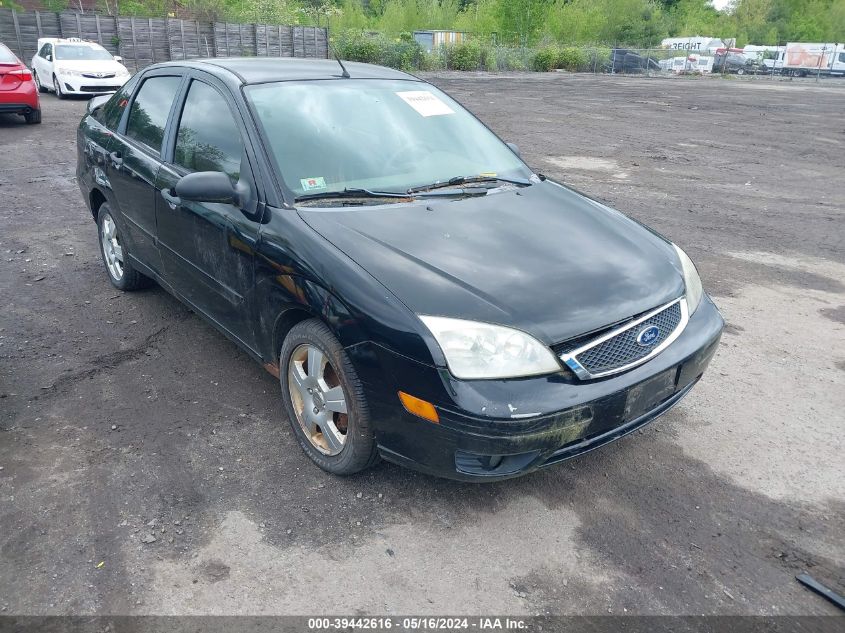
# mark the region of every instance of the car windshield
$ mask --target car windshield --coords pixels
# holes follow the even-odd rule
[[[58,60],[108,60],[112,59],[112,55],[106,50],[102,48],[84,45],[57,45],[55,48],[55,58]]]
[[[405,80],[334,80],[281,82],[248,86],[245,91],[256,113],[278,170],[288,187],[296,196],[342,191],[346,188],[398,192],[459,177],[487,176],[526,181],[532,172],[505,144],[455,101],[429,84]]]
[[[18,61],[15,55],[4,45],[0,43],[0,64],[17,64]]]

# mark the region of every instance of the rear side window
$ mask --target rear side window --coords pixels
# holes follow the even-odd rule
[[[137,83],[137,80],[133,79],[129,81],[119,90],[98,110],[94,116],[99,122],[112,131],[116,130],[125,109],[132,91]]]
[[[190,171],[217,171],[225,173],[235,180],[239,178],[243,148],[240,132],[226,101],[217,90],[206,84],[199,81],[193,81],[188,92],[183,109],[176,141],[174,163]]]
[[[18,61],[15,55],[4,45],[0,43],[0,63],[8,64],[11,63],[17,64]]]
[[[147,146],[156,152],[160,153],[168,115],[181,81],[180,77],[170,76],[150,77],[144,81],[131,106],[125,135]]]

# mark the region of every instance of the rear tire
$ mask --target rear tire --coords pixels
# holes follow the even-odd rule
[[[97,221],[99,242],[101,255],[110,281],[117,288],[123,291],[134,291],[148,287],[152,284],[152,280],[136,270],[132,265],[126,242],[121,238],[122,232],[106,202],[99,207]]]
[[[33,72],[33,77],[37,86],[39,93],[47,93],[48,89],[42,85],[39,78],[37,74],[34,70]]]
[[[54,74],[53,79],[53,84],[54,90],[58,99],[62,100],[66,98],[65,94],[62,91],[61,85],[57,77]]]
[[[41,109],[36,109],[24,115],[24,118],[27,124],[41,124]]]
[[[379,456],[362,385],[348,356],[340,343],[327,326],[319,319],[310,319],[295,325],[286,336],[280,352],[280,382],[285,410],[294,433],[303,451],[322,469],[335,475],[350,475],[366,469],[379,461]],[[308,366],[313,358],[315,367]]]

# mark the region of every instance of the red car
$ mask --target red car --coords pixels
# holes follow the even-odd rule
[[[0,113],[9,113],[22,115],[28,124],[36,124],[41,122],[41,112],[38,92],[30,71],[12,52],[8,47],[0,43]]]

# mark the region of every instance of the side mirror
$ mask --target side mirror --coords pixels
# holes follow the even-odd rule
[[[515,143],[510,143],[510,141],[507,145],[517,156],[521,156],[519,148]]]
[[[240,196],[236,188],[232,183],[229,176],[221,172],[208,171],[204,172],[197,172],[185,175],[175,184],[175,192],[180,199],[189,201],[219,203],[239,205]]]
[[[46,56],[46,60],[48,61],[52,61],[53,59],[52,54],[48,53]]]
[[[118,62],[121,63],[123,62],[123,58],[120,56],[117,55],[113,56],[113,59]]]
[[[90,99],[87,106],[87,113],[92,114],[103,105],[111,98],[113,93],[96,96]]]

